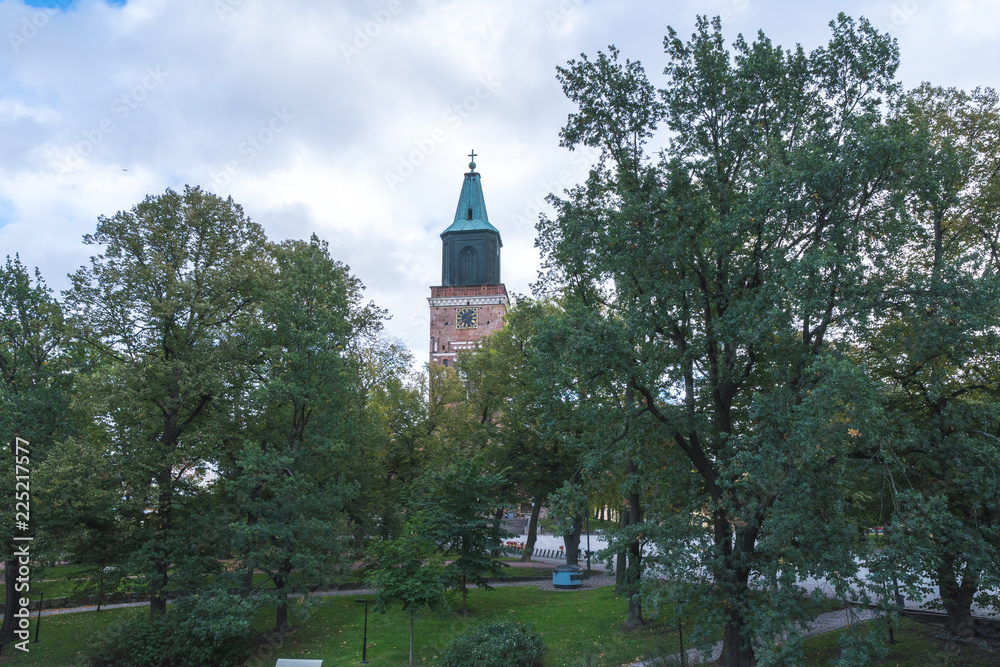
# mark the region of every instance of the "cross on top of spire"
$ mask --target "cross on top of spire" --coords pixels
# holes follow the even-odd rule
[[[470,170],[474,171],[476,167],[476,165],[474,161],[476,154],[473,148],[470,154],[470,161],[471,159],[469,166]]]

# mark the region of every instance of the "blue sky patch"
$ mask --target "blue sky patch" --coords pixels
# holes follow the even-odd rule
[[[11,203],[0,198],[0,230],[8,224],[14,221],[15,213],[14,209]]]
[[[67,9],[78,0],[24,0],[24,3],[29,6],[36,7],[48,8]],[[104,0],[108,4],[116,6],[121,6],[125,4],[127,0]]]

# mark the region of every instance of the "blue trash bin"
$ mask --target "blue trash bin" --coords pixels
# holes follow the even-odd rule
[[[584,575],[582,568],[576,565],[559,565],[553,571],[553,584],[555,588],[562,589],[577,589],[582,587]]]

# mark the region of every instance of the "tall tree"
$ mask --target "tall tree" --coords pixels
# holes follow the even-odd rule
[[[660,483],[689,485],[693,469],[700,494],[688,507],[654,516],[656,549],[673,557],[658,564],[668,576],[695,578],[705,571],[715,585],[695,589],[705,608],[719,608],[723,639],[723,665],[739,667],[756,663],[755,638],[788,629],[800,595],[794,584],[796,574],[825,574],[841,585],[855,567],[844,495],[852,472],[851,456],[863,442],[876,415],[873,389],[835,345],[871,314],[902,232],[893,194],[908,156],[906,129],[883,114],[883,104],[896,96],[896,45],[869,25],[841,16],[833,23],[830,43],[808,54],[801,48],[786,52],[761,35],[751,44],[739,36],[730,50],[724,43],[719,20],[698,19],[696,33],[685,43],[671,29],[665,41],[667,82],[657,92],[638,63],[619,61],[617,50],[572,62],[558,72],[567,96],[578,106],[560,135],[565,147],[594,146],[603,152],[586,183],[553,200],[558,216],[539,222],[539,241],[548,273],[540,288],[560,291],[568,312],[585,323],[566,344],[578,350],[573,370],[621,412],[620,430],[607,429],[629,451],[629,472],[648,470],[631,438],[640,423],[653,421],[663,442],[683,453],[687,464],[667,471]],[[670,143],[656,162],[646,154],[646,145],[661,122],[671,131]],[[751,577],[768,590],[763,598],[750,594]]]
[[[235,371],[253,360],[254,351],[247,349],[244,332],[256,311],[265,267],[265,238],[261,227],[248,219],[237,204],[190,186],[180,193],[170,190],[159,196],[149,196],[130,210],[99,218],[96,233],[83,238],[86,244],[98,247],[100,252],[74,274],[65,298],[76,334],[104,364],[104,372],[89,377],[87,391],[96,420],[108,427],[111,448],[119,460],[124,492],[138,510],[136,526],[142,533],[142,546],[131,556],[132,566],[150,594],[152,617],[165,615],[167,588],[173,578],[192,577],[216,565],[216,554],[190,549],[199,531],[198,497],[206,493],[202,475],[222,458],[228,414],[223,399],[240,393],[232,384],[244,376]]]
[[[14,500],[16,491],[31,491],[31,472],[43,463],[47,453],[66,431],[69,408],[68,360],[62,324],[62,311],[36,268],[33,278],[19,258],[8,258],[0,271],[0,442],[10,456],[0,472],[0,490],[10,510],[0,514],[0,532],[4,537],[0,545],[0,558],[5,562],[4,579],[5,587],[4,618],[0,634],[0,645],[14,639],[16,600],[26,594],[17,590],[18,564],[13,539],[15,524]],[[18,473],[13,463],[27,456],[27,480],[17,480]],[[27,455],[17,456],[17,437],[27,441]],[[30,534],[37,537],[38,515],[36,507],[33,520],[29,520]]]
[[[412,355],[401,342],[378,337],[359,340],[351,353],[359,370],[359,389],[365,404],[356,421],[358,447],[346,473],[359,483],[358,492],[347,509],[358,546],[362,548],[368,539],[387,539],[398,534],[405,520],[406,494],[409,485],[425,470],[431,450],[429,440],[433,428],[429,414],[425,379],[413,371]]]
[[[490,470],[481,460],[471,458],[454,462],[442,471],[430,471],[417,483],[413,507],[423,516],[426,534],[450,561],[445,568],[447,578],[460,592],[462,600],[462,615],[467,614],[467,585],[471,583],[489,590],[487,578],[498,575],[504,566],[499,557],[501,540],[509,536],[496,525],[494,516],[503,503],[497,494],[505,482],[503,473]]]
[[[414,664],[414,619],[425,607],[437,612],[447,610],[446,587],[447,578],[442,553],[428,536],[431,529],[426,524],[422,515],[418,513],[409,519],[395,539],[372,542],[366,554],[365,580],[376,591],[375,612],[384,613],[397,602],[410,619],[409,664]]]
[[[348,352],[354,339],[377,332],[383,314],[361,302],[361,285],[346,266],[332,259],[326,243],[313,236],[309,242],[288,241],[270,249],[275,271],[261,306],[260,326],[250,330],[250,338],[261,351],[260,363],[254,366],[255,374],[245,434],[249,437],[234,469],[226,471],[227,483],[246,515],[246,520],[233,525],[233,546],[250,584],[254,571],[264,572],[277,600],[276,629],[287,625],[287,592],[322,583],[346,569],[348,549],[345,506],[356,491],[356,482],[343,475],[358,446],[356,435],[357,413],[363,406],[358,370]],[[296,587],[291,587],[293,569],[296,574]]]
[[[556,381],[560,377],[547,369],[552,360],[542,358],[538,349],[537,328],[540,322],[560,316],[560,310],[553,304],[520,296],[506,315],[504,328],[485,338],[476,349],[459,353],[458,365],[464,379],[468,407],[473,419],[480,427],[477,440],[488,444],[484,454],[499,468],[516,471],[509,481],[511,488],[504,493],[511,503],[531,502],[532,509],[522,561],[529,561],[536,541],[539,513],[548,496],[579,471],[577,451],[574,447],[574,429],[567,419],[573,403],[565,400],[566,385]]]
[[[1000,585],[1000,486],[989,471],[1000,465],[1000,360],[997,355],[1000,318],[1000,255],[997,241],[1000,230],[1000,178],[997,157],[1000,146],[1000,103],[994,90],[967,92],[924,85],[906,95],[904,113],[914,135],[923,139],[925,147],[912,166],[905,198],[919,230],[900,257],[896,280],[875,334],[864,347],[863,359],[885,387],[886,401],[899,420],[886,449],[887,471],[895,507],[890,554],[913,573],[926,573],[935,581],[953,634],[968,636],[976,633],[970,610],[974,600],[985,606],[1000,603],[993,591]]]

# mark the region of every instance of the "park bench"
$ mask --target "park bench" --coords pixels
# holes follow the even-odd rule
[[[275,667],[322,667],[323,660],[286,659],[281,659],[279,658],[276,663]]]

